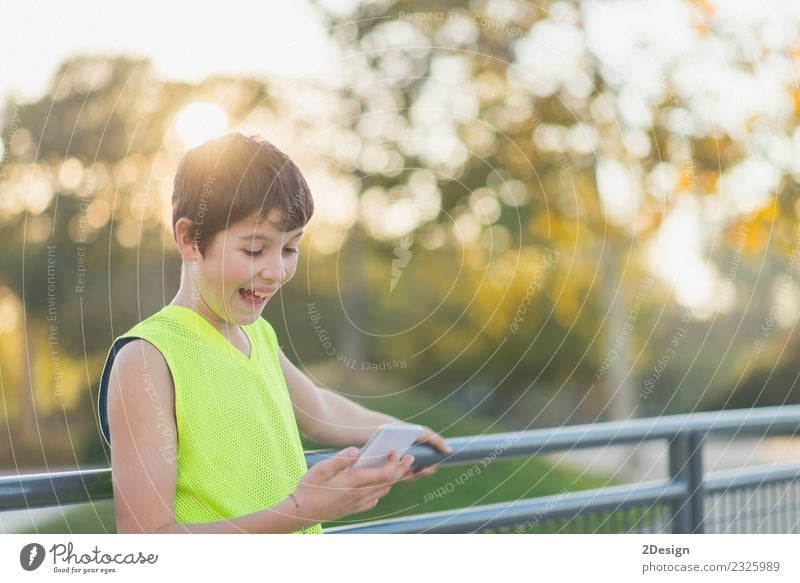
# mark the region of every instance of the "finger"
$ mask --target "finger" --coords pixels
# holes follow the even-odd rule
[[[409,468],[405,473],[398,481],[404,481],[412,479],[414,479],[415,471],[411,468]]]
[[[378,468],[364,468],[352,469],[348,472],[350,483],[350,487],[361,490],[365,490],[372,487],[386,483],[384,468],[380,467]]]
[[[392,452],[394,455],[394,463],[386,465],[387,473],[387,481],[394,482],[400,479],[411,466],[414,460],[414,456],[406,455],[401,460],[397,460],[396,452]]]
[[[397,479],[398,471],[401,471],[402,465],[395,460],[393,463],[388,462],[382,466],[375,468],[361,468],[350,471],[350,477],[353,481],[354,487],[367,488],[378,485],[384,485],[388,483],[394,483]]]
[[[383,492],[387,489],[382,486],[378,487],[372,487],[364,491],[361,498],[363,504],[368,504],[375,499],[379,499],[387,495]]]
[[[339,452],[333,457],[319,463],[320,470],[325,478],[330,478],[352,465],[357,461],[359,452],[358,448],[352,447]]]
[[[414,456],[407,455],[393,468],[391,468],[391,473],[386,475],[386,482],[395,483],[401,480],[411,472],[411,467],[414,460]]]
[[[392,450],[387,457],[386,461],[380,468],[381,472],[384,474],[384,478],[387,479],[395,473],[397,466],[399,462],[397,452]]]
[[[355,512],[356,513],[364,512],[373,509],[377,504],[377,499],[368,499],[361,502],[357,508]]]
[[[376,455],[370,456],[365,456],[365,460],[371,467],[368,469],[381,468],[385,467],[388,464],[397,463],[397,455],[396,451],[392,451],[387,455],[382,457],[382,458]]]
[[[431,432],[424,441],[442,453],[452,453],[453,449],[452,447],[448,445],[443,437],[437,433],[431,431]]]
[[[417,478],[422,477],[426,477],[435,474],[438,470],[438,466],[424,466],[426,467],[419,468],[414,477]]]
[[[416,470],[412,468],[411,467],[401,479],[401,481],[404,481],[409,480],[407,481],[415,480],[420,477],[420,474],[418,469]]]
[[[415,459],[414,456],[406,455],[400,463],[400,467],[396,475],[395,481],[400,480],[407,472],[412,471],[412,466]]]
[[[415,480],[419,478],[428,476],[434,474],[439,469],[435,466],[422,466],[422,467],[410,470],[403,479]]]
[[[390,493],[392,485],[384,485],[371,489],[367,500],[373,500],[378,501],[386,496]]]

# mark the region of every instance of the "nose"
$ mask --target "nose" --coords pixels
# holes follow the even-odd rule
[[[263,281],[272,286],[278,286],[283,282],[286,277],[286,268],[283,259],[280,257],[273,257],[271,256],[264,260],[266,261],[260,266],[259,275]]]

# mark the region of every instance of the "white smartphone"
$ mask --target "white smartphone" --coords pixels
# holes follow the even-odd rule
[[[396,451],[399,459],[423,431],[422,426],[413,424],[401,423],[391,423],[380,426],[361,450],[360,456],[352,468],[372,468],[381,466],[386,462],[386,458],[392,451]]]

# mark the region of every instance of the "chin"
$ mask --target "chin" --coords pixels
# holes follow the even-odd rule
[[[255,312],[251,312],[246,316],[242,317],[239,324],[251,324],[257,321],[261,316],[264,310],[262,309]]]

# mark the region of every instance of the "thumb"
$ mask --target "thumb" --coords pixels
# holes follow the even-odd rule
[[[355,447],[351,447],[339,452],[333,457],[320,464],[324,467],[324,473],[326,477],[332,477],[355,463],[358,459],[360,453],[359,449]]]

